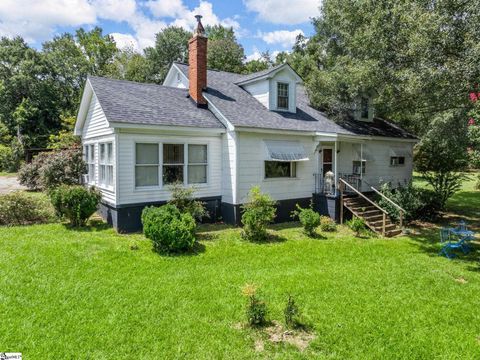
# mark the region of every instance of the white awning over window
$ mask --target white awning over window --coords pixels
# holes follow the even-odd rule
[[[390,150],[390,156],[395,157],[409,157],[411,156],[411,152],[407,149],[403,147],[391,147]]]
[[[265,140],[267,156],[266,161],[282,161],[286,162],[295,161],[308,161],[309,159],[305,150],[303,146],[300,142],[294,141],[270,140]]]

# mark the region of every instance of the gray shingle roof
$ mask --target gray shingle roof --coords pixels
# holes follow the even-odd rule
[[[98,77],[89,77],[90,82],[104,112],[108,120],[114,122],[153,125],[164,125],[209,128],[224,128],[220,121],[207,109],[198,108],[188,96],[188,90],[153,84],[145,84],[121,80],[116,80]]]
[[[207,77],[207,90],[205,94],[219,110],[234,126],[270,129],[335,133],[347,135],[363,135],[393,137],[409,139],[417,138],[394,124],[382,119],[375,119],[373,123],[350,120],[337,123],[327,118],[324,113],[312,107],[303,85],[297,85],[297,108],[296,113],[270,111],[240,86],[236,84],[263,75],[275,70],[275,68],[250,75],[245,75],[213,70],[208,70]],[[174,64],[188,77],[188,65],[181,63]]]

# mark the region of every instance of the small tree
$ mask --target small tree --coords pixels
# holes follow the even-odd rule
[[[441,210],[444,209],[447,201],[451,196],[461,188],[461,183],[467,177],[461,173],[467,166],[467,127],[464,120],[465,117],[463,113],[453,111],[437,117],[433,120],[427,132],[417,147],[415,157],[415,163],[417,170],[421,172],[423,176],[432,187],[439,201]]]
[[[275,219],[276,213],[275,204],[277,203],[267,194],[262,194],[259,187],[257,186],[251,188],[248,198],[247,203],[241,207],[244,212],[242,216],[243,232],[244,237],[252,241],[263,241],[267,239],[267,225],[271,223]]]

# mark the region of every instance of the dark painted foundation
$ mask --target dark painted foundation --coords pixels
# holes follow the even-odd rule
[[[142,231],[141,217],[141,213],[146,206],[161,206],[167,202],[153,202],[151,203],[131,204],[114,207],[110,205],[102,203],[99,208],[99,212],[102,217],[119,232],[125,233]],[[312,198],[305,198],[282,200],[277,202],[276,223],[292,221],[291,214],[295,209],[297,204],[304,208],[308,207],[313,201],[313,208],[322,215],[328,216],[337,221],[339,220],[339,198],[327,195],[313,194]],[[241,225],[241,205],[237,205],[221,202],[221,197],[211,197],[198,199],[205,203],[210,216],[202,222],[215,222],[222,221],[228,224],[239,226]]]

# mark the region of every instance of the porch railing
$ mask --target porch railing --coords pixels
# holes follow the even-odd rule
[[[326,181],[322,174],[316,173],[314,174],[315,182],[315,193],[317,194],[336,195],[337,193],[336,184],[339,182],[335,179],[332,181]],[[356,174],[338,173],[338,179],[342,179],[350,184],[357,190],[361,190],[361,185],[362,179],[361,181],[360,175]],[[349,188],[345,189],[346,193],[354,191]]]

